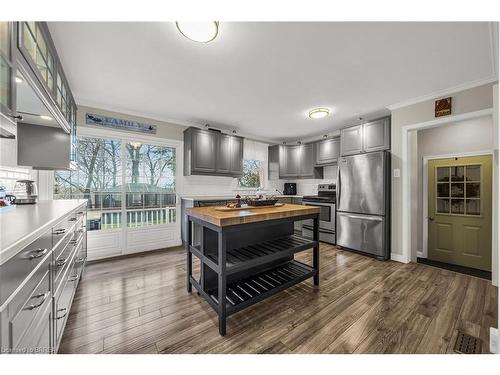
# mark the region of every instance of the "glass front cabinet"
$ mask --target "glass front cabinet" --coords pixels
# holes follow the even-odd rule
[[[50,112],[60,125],[63,130],[71,135],[71,162],[76,162],[76,139],[77,107],[49,31],[48,25],[44,22],[0,22],[0,73],[1,77],[0,98],[0,109],[5,118],[10,118],[14,122],[16,106],[15,101],[15,93],[16,77],[18,73],[29,78],[29,81]]]
[[[14,23],[1,21],[0,24],[0,111],[4,118],[13,123],[14,123],[15,107],[15,78],[14,55]]]

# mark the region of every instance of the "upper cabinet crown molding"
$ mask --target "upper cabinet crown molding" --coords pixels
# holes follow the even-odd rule
[[[184,131],[184,175],[208,175],[219,176],[240,177],[243,172],[243,143],[244,139],[241,137],[222,133],[217,131],[200,129],[191,127]]]

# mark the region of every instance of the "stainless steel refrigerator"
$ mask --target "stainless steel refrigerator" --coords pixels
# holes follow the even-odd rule
[[[339,161],[339,169],[337,185],[337,211],[336,215],[337,235],[337,245],[350,249],[374,255],[379,259],[388,259],[390,255],[390,154],[386,151],[370,153],[341,157]]]

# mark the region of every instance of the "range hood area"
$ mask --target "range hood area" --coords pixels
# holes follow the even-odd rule
[[[1,45],[0,54],[3,66],[8,66],[7,80],[3,80],[2,89],[8,99],[1,109],[0,124],[0,165],[10,167],[30,167],[34,169],[55,170],[72,169],[75,160],[76,136],[76,106],[48,29],[44,22],[2,22],[2,32],[10,32],[9,45]]]

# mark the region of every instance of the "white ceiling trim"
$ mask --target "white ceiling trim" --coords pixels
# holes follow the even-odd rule
[[[498,76],[488,78],[474,81],[467,83],[462,84],[449,88],[437,91],[421,96],[410,99],[393,104],[385,107],[391,111],[419,103],[437,98],[443,97],[452,94],[469,89],[498,81]]]

